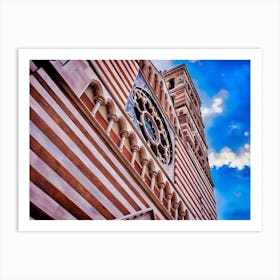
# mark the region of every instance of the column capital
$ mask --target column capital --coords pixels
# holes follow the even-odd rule
[[[180,211],[180,213],[179,213],[181,217],[184,217],[186,215],[186,211]]]
[[[174,208],[177,209],[179,208],[179,203],[177,202],[176,201],[173,205]]]
[[[170,193],[169,193],[165,196],[167,196],[167,199],[171,199],[172,198],[172,194]]]
[[[157,173],[157,172],[153,170],[154,171],[151,171],[150,175],[152,178],[156,177]]]
[[[104,103],[105,102],[105,98],[102,96],[97,96],[94,100],[99,103]]]
[[[128,135],[128,131],[126,130],[121,130],[120,132],[120,136],[123,137],[127,137]]]
[[[111,120],[116,121],[117,119],[117,115],[113,113],[107,115],[107,118],[110,122]]]
[[[139,146],[137,145],[132,145],[130,148],[132,152],[137,152],[139,150]]]
[[[149,160],[145,158],[141,160],[141,163],[144,167],[145,166],[148,164]]]

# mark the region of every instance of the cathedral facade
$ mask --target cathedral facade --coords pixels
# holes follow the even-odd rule
[[[180,65],[170,70],[161,72],[148,60],[32,60],[30,64],[30,218],[37,220],[117,220],[217,220],[214,186],[211,177],[207,154],[207,145],[204,134],[204,127],[200,111],[201,101],[185,65]]]

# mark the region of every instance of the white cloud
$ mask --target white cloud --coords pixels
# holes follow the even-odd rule
[[[168,70],[176,66],[175,61],[173,60],[152,60],[152,62],[156,68],[160,71]]]
[[[230,131],[235,130],[239,130],[240,128],[238,125],[234,124],[230,125],[229,126]]]
[[[221,89],[214,97],[212,100],[212,104],[211,105],[204,107],[203,105],[201,109],[202,116],[204,120],[213,118],[214,117],[223,113],[224,111],[224,101],[226,98],[228,94],[227,90]]]
[[[188,60],[189,63],[195,63],[199,60]]]
[[[249,136],[249,132],[247,131],[245,131],[244,134],[244,136],[248,137]]]
[[[238,168],[236,169],[241,170],[246,166],[250,166],[250,144],[246,144],[242,147],[241,147],[237,153],[234,153],[229,147],[225,147],[219,152],[210,152],[208,156],[209,160],[210,167],[215,167],[218,169],[223,166],[226,165],[230,167],[231,168]]]

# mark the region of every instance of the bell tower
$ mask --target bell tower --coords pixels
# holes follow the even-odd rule
[[[201,101],[185,65],[183,64],[162,73],[167,85],[168,90],[171,98],[183,132],[188,149],[192,151],[202,167],[207,177],[211,182],[210,170],[207,153],[208,148],[206,142],[204,132],[204,127],[201,114]]]

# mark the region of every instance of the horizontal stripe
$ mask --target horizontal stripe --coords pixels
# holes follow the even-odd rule
[[[124,100],[127,100],[128,94],[129,96],[130,89],[127,88],[124,82],[120,79],[120,75],[118,74],[109,60],[103,60],[102,62],[104,66],[105,66],[109,73],[111,77],[111,80],[114,80],[118,86],[122,93]]]
[[[209,199],[212,202],[214,202],[214,198],[213,193],[210,193],[207,191],[206,190],[207,194],[204,192],[204,188],[199,187],[205,185],[205,183],[201,182],[201,177],[197,174],[195,169],[189,165],[190,161],[191,160],[182,160],[188,158],[188,157],[180,148],[175,150],[179,152],[177,152],[175,157],[179,157],[177,161],[175,161],[175,165],[177,164],[178,167],[181,168],[181,172],[185,174],[188,178],[188,180],[191,186],[194,185],[195,187],[194,189],[195,191],[200,189],[202,191],[198,193],[202,193],[208,203]],[[211,203],[211,207],[213,210],[213,212],[215,208],[214,204]],[[188,170],[188,174],[187,174],[182,170]]]
[[[39,188],[31,182],[30,183],[30,201],[37,207],[52,218],[52,219],[59,220],[65,220],[65,219],[69,220],[73,220],[77,219],[59,204]],[[30,206],[33,207],[35,206]]]
[[[93,219],[104,219],[104,217],[98,212],[97,212],[95,208],[68,184],[67,183],[64,179],[57,174],[54,169],[51,168],[32,151],[30,151],[30,163],[32,167],[45,176],[52,185],[53,185],[66,196],[72,201],[89,216]]]
[[[116,199],[112,192],[108,190],[104,183],[108,183],[107,179],[104,181],[97,178],[89,168],[88,166],[88,161],[85,157],[79,150],[76,146],[70,143],[66,143],[63,141],[71,142],[64,134],[62,130],[58,128],[51,122],[52,128],[39,116],[37,114],[32,108],[30,111],[31,120],[44,134],[59,150],[55,153],[58,155],[62,154],[64,157],[68,158],[71,163],[82,172],[84,177],[88,179],[100,192],[100,194],[105,195],[109,201],[111,201],[123,214],[127,215],[129,212],[120,201]],[[95,172],[99,171],[94,167]],[[61,136],[64,136],[62,141]],[[76,155],[79,154],[79,157]],[[85,161],[87,164],[86,166]],[[43,116],[46,117],[46,115]]]
[[[112,61],[114,62],[118,69],[122,72],[123,76],[126,80],[129,87],[129,89],[131,89],[133,85],[134,81],[129,74],[123,64],[121,60],[116,60]]]
[[[116,166],[110,165],[106,163],[111,161],[107,154],[103,150],[103,155],[99,154],[99,151],[95,150],[99,145],[91,139],[93,141],[89,142],[87,138],[76,126],[79,122],[77,120],[71,121],[65,113],[55,102],[49,95],[43,96],[48,99],[52,104],[52,108],[46,104],[44,106],[44,100],[41,96],[37,96],[37,99],[45,109],[52,118],[56,119],[58,125],[60,125],[64,132],[68,133],[69,138],[74,141],[85,154],[89,154],[92,162],[98,164],[98,168],[101,170],[105,169],[105,175],[110,178],[117,178],[120,182],[123,187],[121,187],[116,180],[113,185],[119,187],[119,191],[126,195],[126,200],[131,200],[131,204],[133,204],[135,210],[141,209],[130,197],[131,195],[137,202],[137,199],[134,194],[137,192],[132,192],[127,186],[133,188],[128,179],[127,180],[124,173],[119,171]],[[121,175],[125,182],[117,176],[112,177],[110,171],[107,170],[113,169],[117,172],[116,174]],[[57,112],[63,117],[65,121],[69,125],[66,125]],[[113,131],[111,134],[119,140],[119,139]],[[95,156],[95,155],[100,158],[103,165],[100,162]],[[91,147],[92,152],[86,147]],[[126,189],[129,192],[130,196],[126,193]],[[147,207],[144,205],[140,205],[144,208]],[[80,140],[82,139],[84,143]]]
[[[120,172],[121,176],[124,181],[124,185],[130,186],[132,190],[137,196],[141,201],[143,204],[143,208],[147,208],[148,206],[147,202],[143,199],[143,195],[139,195],[139,194],[131,184],[132,180],[132,179],[125,174],[126,170],[125,170],[116,162],[114,165],[112,161],[114,159],[110,157],[108,157],[108,153],[105,148],[106,147],[101,147],[100,143],[96,142],[97,138],[93,139],[90,135],[92,129],[88,127],[87,128],[81,125],[80,120],[84,125],[88,126],[87,122],[82,118],[80,116],[76,111],[73,107],[71,111],[66,107],[71,108],[69,103],[67,106],[67,100],[64,101],[64,102],[59,104],[63,109],[67,115],[73,122],[74,123],[69,124],[71,128],[72,127],[76,125],[83,133],[83,134],[90,142],[89,147],[91,143],[94,147],[98,149],[98,152],[100,152],[102,157],[106,160],[105,161],[109,162],[112,168],[116,171]],[[51,93],[56,100],[57,101],[59,101],[58,97],[55,96],[54,93]],[[79,120],[75,118],[78,117],[79,116]],[[118,167],[122,169],[119,171]],[[75,113],[76,117],[74,117],[73,113],[74,115]],[[126,148],[124,148],[125,152]]]
[[[41,174],[35,169],[31,166],[30,167],[30,180],[42,190],[55,200],[58,203],[69,212],[78,219],[83,220],[89,220],[91,219],[83,210],[79,208],[69,199],[62,193],[53,185]]]
[[[127,72],[133,81],[135,80],[136,74],[136,73],[131,72],[131,70],[126,60],[121,60],[121,62],[125,68]]]
[[[110,206],[105,200],[104,207],[99,201],[101,197],[95,194],[95,197],[91,190],[87,185],[87,181],[83,180],[79,180],[79,176],[76,174],[75,170],[68,166],[67,161],[63,160],[63,156],[62,159],[57,159],[50,154],[40,143],[44,144],[42,141],[38,142],[36,139],[31,136],[30,139],[30,147],[33,152],[39,157],[51,168],[66,182],[105,217],[107,219],[114,219],[115,217],[107,210]],[[37,138],[42,139],[39,134],[39,130],[36,130],[32,122],[31,127],[36,134]],[[77,180],[74,176],[74,173],[78,177]]]
[[[123,70],[119,65],[117,62],[117,60],[111,60],[109,61],[114,70],[118,75],[120,79],[124,85],[129,95],[129,93],[132,87],[129,82]],[[128,97],[127,95],[126,98]]]
[[[110,80],[110,77],[107,71],[105,65],[101,62],[103,61],[94,61],[94,62],[107,82],[113,90],[112,91],[113,93],[117,95],[122,104],[125,105],[126,103],[125,99],[124,98],[124,94],[115,82],[114,84],[111,78]]]
[[[192,169],[196,174],[197,176],[198,174],[197,168],[201,167],[200,166],[199,164],[196,166],[193,162],[185,148],[182,144],[180,140],[180,139],[176,141],[176,150],[181,157],[185,159],[188,159],[184,162],[188,165],[188,168],[191,168],[190,165],[192,165]],[[211,195],[212,191],[213,193],[213,189],[208,178],[206,176],[203,170],[201,169],[202,172],[200,174],[204,177],[203,180],[203,184],[206,184],[206,186]],[[201,176],[198,176],[198,178],[200,178],[202,180]],[[201,181],[200,183],[202,183]]]
[[[177,175],[176,180],[176,185],[179,186],[182,192],[186,198],[189,204],[191,204],[193,210],[195,211],[196,215],[200,216],[201,217],[200,209],[200,205],[199,201],[195,198],[189,193],[189,189],[185,186],[185,184],[181,178],[181,177]]]
[[[91,143],[98,147],[100,148],[100,149],[103,153],[101,156],[111,163],[111,167],[115,168],[116,171],[116,165],[112,165],[112,163],[109,158],[108,155],[104,150],[104,148],[99,147],[100,145],[101,144],[96,144],[92,138],[88,135],[88,132],[92,130],[87,129],[87,130],[83,128],[77,120],[72,116],[71,117],[70,115],[71,119],[73,119],[74,123],[69,123],[69,121],[68,120],[69,125],[71,128],[75,127],[75,125],[79,126],[80,129],[83,129],[83,131],[86,135],[81,135],[80,138],[85,138],[84,136],[88,137],[86,138],[92,141],[91,142]],[[118,171],[122,175],[122,179],[126,180],[124,181],[126,182],[122,184],[125,186],[127,186],[127,185],[131,187],[129,180],[130,179],[126,177],[123,171],[125,170],[120,171],[122,172]],[[144,207],[147,207],[146,202],[147,201],[143,200],[140,196],[142,203],[144,203]],[[139,195],[139,194],[135,192],[135,190],[132,191],[137,194],[138,197]],[[70,114],[70,111],[68,110],[67,114]],[[76,111],[71,110],[72,113],[71,114]],[[94,154],[98,153],[96,150]],[[54,102],[53,105],[54,106],[55,106]],[[64,102],[63,105],[64,107]],[[61,103],[60,105],[62,105]],[[56,110],[58,110],[57,108]]]

